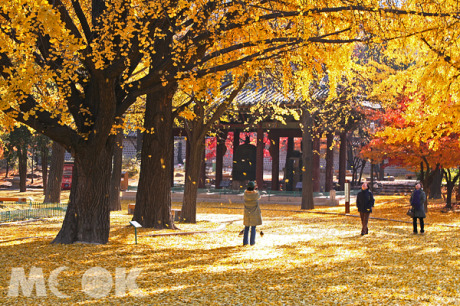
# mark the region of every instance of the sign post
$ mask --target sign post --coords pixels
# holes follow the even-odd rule
[[[135,229],[135,244],[137,244],[137,228],[141,228],[142,226],[136,221],[130,221],[130,223]]]
[[[350,213],[350,183],[347,181],[346,181],[344,186],[345,194],[345,213],[348,214]]]

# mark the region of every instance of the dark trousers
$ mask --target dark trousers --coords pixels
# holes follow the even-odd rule
[[[250,245],[254,245],[255,243],[256,230],[256,226],[251,226],[250,244]],[[248,244],[249,228],[250,228],[249,226],[245,226],[243,240],[243,245],[247,245]]]
[[[424,218],[413,218],[413,232],[416,233],[417,233],[417,219],[421,220],[420,221],[420,232],[423,233],[424,233]]]
[[[362,225],[362,229],[361,234],[368,234],[368,222],[370,214],[369,212],[360,212],[361,221]]]

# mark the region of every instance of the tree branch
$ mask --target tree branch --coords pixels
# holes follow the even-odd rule
[[[74,23],[67,10],[61,0],[47,0],[50,5],[58,10],[60,14],[61,20],[65,25],[68,30],[77,38],[82,38],[82,36],[78,29]]]
[[[212,125],[214,125],[224,113],[228,108],[229,106],[234,100],[244,87],[246,83],[250,76],[246,73],[240,80],[237,87],[233,89],[229,96],[221,103],[218,106],[211,117],[208,121],[205,126],[205,128],[207,131],[211,129]]]
[[[72,5],[76,14],[77,17],[81,25],[86,38],[87,44],[89,45],[91,44],[93,35],[88,22],[84,14],[80,5],[79,1],[73,0],[72,1]]]

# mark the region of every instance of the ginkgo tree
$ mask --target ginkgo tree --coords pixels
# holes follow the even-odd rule
[[[363,155],[376,161],[388,159],[390,161],[388,165],[397,165],[415,171],[419,170],[421,174],[420,179],[429,195],[432,181],[437,170],[442,168],[447,182],[447,203],[449,207],[452,192],[455,182],[458,178],[452,177],[449,169],[458,167],[460,163],[460,140],[457,134],[451,132],[452,129],[445,126],[430,126],[433,130],[425,129],[422,133],[418,127],[430,117],[426,102],[425,95],[413,93],[410,98],[406,96],[400,97],[398,103],[392,108],[387,108],[385,112],[373,117],[379,119],[381,126],[375,137],[362,151]],[[447,112],[451,102],[445,100],[442,107]],[[426,138],[425,134],[432,135],[439,135],[436,137]],[[451,127],[456,123],[450,122]]]
[[[205,138],[212,128],[216,128],[220,118],[230,109],[237,95],[243,88],[249,76],[246,74],[242,76],[231,76],[223,77],[223,83],[221,87],[213,90],[208,85],[208,79],[204,77],[201,81],[202,87],[194,86],[193,88],[183,89],[178,93],[182,98],[176,108],[177,114],[184,127],[187,134],[187,140],[191,143],[188,161],[185,170],[185,182],[183,202],[181,212],[181,221],[192,223],[196,223],[196,201],[198,189],[198,184],[202,163],[206,162],[202,159],[205,149]]]
[[[440,8],[430,2],[421,7],[414,0],[403,3],[348,1],[291,2],[275,1],[218,1],[64,0],[0,0],[0,110],[9,118],[23,123],[57,142],[73,155],[75,162],[73,181],[69,205],[62,227],[54,243],[71,243],[76,242],[107,243],[109,234],[109,188],[112,169],[112,154],[117,124],[124,114],[140,96],[146,96],[142,164],[152,175],[143,170],[140,177],[135,216],[143,225],[159,227],[172,226],[170,207],[170,170],[172,98],[181,80],[192,84],[200,77],[220,71],[238,68],[244,70],[247,62],[282,56],[290,52],[309,53],[320,61],[332,58],[343,66],[349,50],[340,46],[355,41],[388,39],[418,33],[424,29],[426,34],[457,20],[457,8],[452,4]],[[434,19],[431,23],[424,22],[427,17]],[[336,47],[324,48],[327,43]]]

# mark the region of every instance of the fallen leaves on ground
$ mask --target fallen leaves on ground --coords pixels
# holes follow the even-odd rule
[[[6,304],[50,305],[60,303],[68,304],[121,305],[157,304],[240,305],[254,304],[271,305],[325,305],[334,304],[347,305],[378,304],[419,305],[428,304],[445,305],[458,304],[460,265],[459,239],[460,213],[441,213],[442,204],[431,202],[426,221],[426,234],[413,236],[411,219],[405,215],[407,208],[407,196],[378,197],[371,217],[382,218],[369,220],[369,235],[360,236],[360,218],[344,215],[344,206],[320,207],[310,211],[303,211],[292,205],[261,205],[264,225],[257,227],[256,246],[242,246],[242,236],[238,235],[242,227],[242,204],[202,203],[198,205],[197,224],[177,224],[181,231],[138,229],[138,245],[134,244],[134,229],[128,225],[132,217],[126,214],[126,210],[112,213],[110,242],[105,245],[54,245],[50,243],[60,229],[62,218],[50,219],[1,227],[0,250],[0,302]],[[32,267],[41,268],[46,282],[46,297],[37,297],[35,289],[28,298],[21,291],[18,297],[8,296],[12,267],[23,267],[27,277]],[[112,289],[103,297],[95,298],[87,295],[82,289],[82,279],[86,271],[96,267],[104,268],[112,277]],[[135,291],[117,292],[116,268],[142,269],[135,282],[144,296],[134,296]],[[68,267],[59,273],[57,290],[69,297],[59,298],[50,290],[49,281],[51,272],[63,266]],[[208,233],[191,235],[149,236],[153,233],[211,231]],[[218,232],[222,222],[234,221]],[[357,215],[356,208],[351,204],[351,215]],[[264,237],[260,237],[260,230],[264,230]]]

